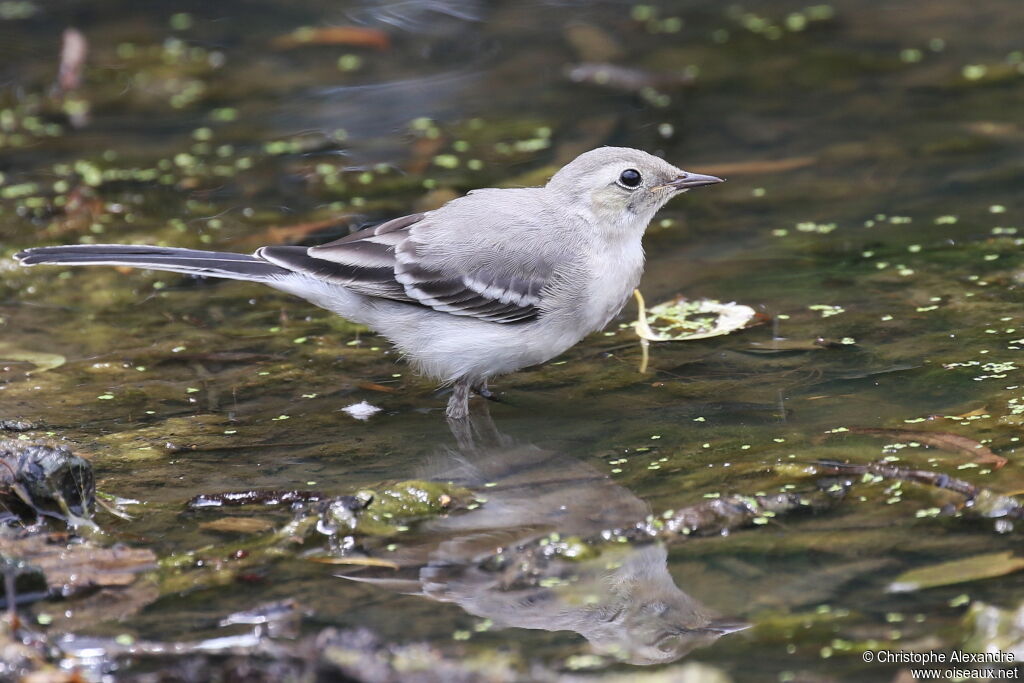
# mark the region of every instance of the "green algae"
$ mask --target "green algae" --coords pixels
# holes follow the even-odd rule
[[[369,501],[364,510],[354,517],[347,515],[333,520],[336,524],[351,521],[350,526],[353,533],[377,536],[389,536],[398,533],[410,523],[461,508],[473,501],[473,494],[467,489],[442,483],[417,480],[400,482],[375,489],[363,489],[354,495]]]

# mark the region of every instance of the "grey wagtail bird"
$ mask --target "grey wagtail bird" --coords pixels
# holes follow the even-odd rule
[[[645,262],[641,239],[654,214],[671,198],[696,187],[722,182],[718,177],[687,172],[645,152],[629,148],[603,147],[584,153],[559,170],[544,187],[475,190],[435,210],[396,218],[320,246],[266,246],[251,255],[140,245],[74,245],[31,248],[14,255],[22,265],[117,265],[264,283],[371,328],[390,340],[419,372],[454,387],[446,411],[450,419],[466,418],[472,389],[486,396],[488,379],[548,361],[607,324],[622,309],[640,280]]]

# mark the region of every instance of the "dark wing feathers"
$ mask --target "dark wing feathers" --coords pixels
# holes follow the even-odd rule
[[[521,322],[536,318],[540,310],[540,294],[550,273],[539,270],[532,276],[504,275],[485,268],[478,268],[469,272],[453,272],[431,263],[412,234],[412,227],[424,218],[424,214],[413,214],[362,230],[330,243],[312,248],[294,247],[263,247],[256,255],[284,268],[345,286],[362,294],[422,305],[439,311],[499,323]]]
[[[351,234],[338,240],[315,247],[264,247],[257,251],[257,255],[273,263],[316,278],[343,285],[363,294],[402,301],[415,302],[394,278],[395,245],[407,236],[407,228],[423,218],[423,214],[415,214],[395,219]]]
[[[395,279],[404,286],[406,293],[421,303],[440,311],[502,323],[523,321],[535,318],[539,312],[539,292],[543,285],[535,286],[532,279],[503,276],[485,268],[478,268],[469,272],[445,272],[437,267],[432,267],[424,256],[422,246],[411,235],[395,248]]]
[[[362,294],[410,302],[415,301],[406,295],[403,287],[394,280],[394,268],[389,266],[362,266],[338,263],[310,256],[307,248],[291,246],[273,246],[260,248],[255,255],[278,266],[316,278],[348,287]]]
[[[500,277],[481,268],[469,274],[446,274],[423,266],[416,262],[408,262],[402,258],[404,250],[400,250],[399,258],[395,268],[395,279],[402,284],[408,294],[421,303],[444,312],[475,317],[495,322],[515,322],[535,318],[539,312],[540,288],[533,281],[515,277]]]

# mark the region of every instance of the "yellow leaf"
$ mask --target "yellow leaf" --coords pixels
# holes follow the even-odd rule
[[[340,565],[354,565],[388,568],[396,570],[400,568],[398,564],[387,560],[370,557],[339,557],[323,556],[321,557],[313,557],[307,558],[312,561],[325,564]]]

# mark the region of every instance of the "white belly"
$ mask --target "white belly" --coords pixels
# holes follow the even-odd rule
[[[444,382],[466,379],[475,382],[545,362],[562,353],[589,334],[604,327],[621,310],[639,281],[643,265],[643,253],[638,240],[618,250],[599,250],[600,253],[617,253],[615,258],[594,257],[581,271],[590,275],[573,279],[553,299],[553,307],[545,309],[539,319],[525,323],[501,324],[438,312],[432,309],[362,296],[338,286],[301,276],[293,276],[271,284],[279,289],[293,293],[351,320],[367,325],[389,339],[420,372]]]

